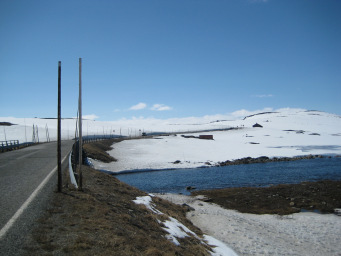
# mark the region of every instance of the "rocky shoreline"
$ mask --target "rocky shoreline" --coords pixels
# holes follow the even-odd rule
[[[334,156],[316,155],[305,155],[305,156],[285,157],[276,157],[270,158],[266,156],[256,157],[258,158],[247,157],[234,160],[230,161],[231,160],[227,160],[223,162],[218,162],[216,165],[217,167],[233,165],[249,164],[262,163],[276,162],[291,161],[295,161],[308,159],[327,158],[334,158],[332,157]],[[341,157],[341,156],[337,155],[335,157]]]

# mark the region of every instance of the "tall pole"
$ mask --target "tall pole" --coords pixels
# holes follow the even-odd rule
[[[81,72],[82,60],[83,59],[79,58],[79,174],[78,172],[79,180],[79,190],[82,190],[82,160],[83,162],[82,157],[82,89]]]
[[[58,173],[58,192],[61,192],[62,190],[62,180],[61,161],[61,61],[59,61],[58,64],[58,122],[57,126],[58,131],[57,138],[58,142],[57,145]]]

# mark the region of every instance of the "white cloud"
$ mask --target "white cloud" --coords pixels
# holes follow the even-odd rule
[[[273,110],[273,108],[263,108],[265,109],[251,111],[243,109],[236,111],[232,112],[231,115],[236,118],[239,118],[255,114],[265,112],[272,112]]]
[[[94,120],[99,118],[100,117],[94,114],[89,114],[91,115],[82,115],[82,119]]]
[[[128,118],[122,118],[118,120],[118,126],[125,127],[136,127],[136,129],[140,129],[142,127],[147,128],[152,130],[157,128],[160,130],[174,129],[171,131],[175,131],[179,125],[190,125],[193,129],[193,125],[204,124],[208,124],[215,121],[220,120],[226,120],[228,121],[239,120],[251,115],[267,112],[283,112],[294,111],[299,112],[304,111],[307,109],[289,108],[285,108],[275,109],[271,107],[266,107],[266,108],[254,110],[241,109],[233,112],[228,112],[224,114],[220,114],[200,116],[185,117],[161,119],[156,118],[152,117],[139,116],[135,116]],[[217,124],[219,128],[219,123]]]
[[[271,94],[263,94],[261,95],[253,95],[253,97],[262,98],[267,98],[275,96]]]
[[[147,107],[147,104],[140,102],[142,103],[139,103],[129,108],[131,110],[141,110]]]
[[[172,109],[172,108],[166,105],[162,104],[154,104],[152,108],[151,109],[151,110],[160,111],[167,111]]]

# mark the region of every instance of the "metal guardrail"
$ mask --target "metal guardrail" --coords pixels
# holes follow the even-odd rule
[[[10,140],[8,141],[0,141],[0,145],[1,151],[2,152],[10,150],[17,149],[19,146],[19,140]]]
[[[69,155],[69,170],[70,180],[73,185],[78,189],[78,185],[76,179],[75,174],[73,170],[72,159],[72,150],[71,153]]]
[[[77,168],[77,165],[79,165],[79,141],[78,137],[77,137],[72,147],[72,149],[69,158],[69,169],[71,182],[77,189],[78,187],[77,181],[78,182],[79,182],[78,178],[78,173],[76,172]],[[115,135],[92,135],[90,136],[82,136],[83,146],[85,142],[86,143],[94,142],[104,140],[115,138],[121,138],[125,136]],[[83,154],[82,159],[82,164],[85,165],[89,165],[89,163],[84,150],[82,150]]]
[[[25,147],[35,144],[36,143],[31,142],[21,143],[19,143],[19,140],[10,140],[6,141],[0,141],[0,152],[4,152],[14,150]]]
[[[87,135],[89,136],[85,136],[81,137],[83,138],[83,143],[88,143],[102,140],[115,139],[119,138],[123,138],[125,136],[117,135]]]
[[[88,143],[98,141],[110,139],[117,138],[122,138],[125,136],[117,135],[87,135],[89,136],[84,136],[82,137],[83,143]],[[75,139],[78,140],[78,138]]]

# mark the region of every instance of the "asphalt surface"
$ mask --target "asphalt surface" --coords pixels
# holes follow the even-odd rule
[[[32,146],[19,150],[2,153],[0,155],[0,226],[0,230],[3,230],[4,226],[8,223],[24,203],[48,175],[57,165],[57,142],[51,142]],[[35,225],[37,220],[48,206],[49,199],[53,193],[57,190],[57,173],[56,171],[45,185],[44,185],[35,198],[24,210],[20,216],[2,237],[0,237],[0,255],[19,255],[23,254],[22,246],[25,246],[25,239]],[[74,141],[62,141],[62,160],[70,151]],[[63,163],[63,168],[67,168],[68,158]]]

